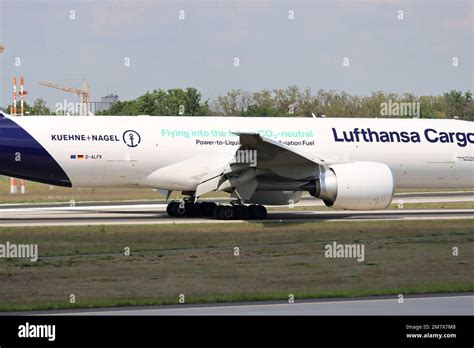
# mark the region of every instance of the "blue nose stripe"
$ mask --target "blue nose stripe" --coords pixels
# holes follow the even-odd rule
[[[4,175],[58,186],[71,187],[71,181],[65,172],[58,163],[45,148],[26,131],[11,119],[6,117],[0,113],[0,175]]]

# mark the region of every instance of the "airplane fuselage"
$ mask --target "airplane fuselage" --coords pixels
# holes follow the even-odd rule
[[[304,153],[332,163],[360,161],[369,161],[385,163],[391,168],[396,188],[474,188],[474,123],[460,120],[414,119],[297,118],[215,117],[102,116],[90,117],[42,116],[23,117],[0,117],[0,174],[19,177],[55,185],[78,187],[151,187],[172,190],[195,190],[201,175],[230,160],[239,147],[239,137],[233,132],[252,132],[283,143]],[[187,163],[183,168],[176,166],[175,181],[171,178],[150,180],[150,176],[159,169],[180,162]],[[195,163],[195,174],[188,180],[181,179],[190,163]]]

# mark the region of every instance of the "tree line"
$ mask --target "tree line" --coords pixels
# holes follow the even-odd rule
[[[209,115],[214,116],[258,116],[303,117],[319,116],[334,117],[409,117],[432,118],[456,118],[468,120],[474,120],[474,104],[470,90],[465,92],[452,90],[441,95],[433,96],[428,95],[418,96],[411,93],[399,94],[394,93],[374,92],[369,96],[361,96],[329,90],[320,90],[313,92],[308,88],[302,89],[296,86],[290,86],[286,89],[265,89],[261,91],[251,92],[239,89],[232,90],[212,100],[203,100],[200,92],[195,88],[159,90],[149,91],[136,99],[117,102],[108,110],[96,114],[101,115],[159,115],[170,116],[174,115],[193,116]],[[25,111],[31,114],[55,114],[54,110],[49,109],[43,99],[36,99],[32,106],[25,104]]]

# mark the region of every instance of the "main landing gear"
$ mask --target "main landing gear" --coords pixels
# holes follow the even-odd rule
[[[181,202],[173,201],[168,204],[167,209],[167,214],[171,217],[211,217],[223,220],[230,220],[237,219],[241,220],[258,219],[265,219],[267,212],[265,206],[252,204],[253,205],[235,204],[217,204],[213,202],[201,202],[179,201]]]

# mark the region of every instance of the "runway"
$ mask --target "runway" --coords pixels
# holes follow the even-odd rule
[[[22,208],[54,208],[75,207],[114,206],[143,205],[162,204],[164,205],[168,203],[161,198],[156,200],[110,201],[76,201],[62,202],[30,203],[0,204],[0,212],[7,209]],[[399,193],[395,194],[392,203],[398,204],[399,203],[437,203],[460,202],[474,202],[474,191],[449,191],[447,192],[425,192]],[[308,196],[303,196],[299,202],[294,205],[295,207],[312,206],[325,206],[321,200]],[[205,200],[213,201],[217,203],[228,203],[229,198],[208,198]]]
[[[113,308],[64,310],[5,313],[7,315],[93,315],[134,316],[138,315],[153,316],[169,316],[192,315],[206,316],[221,315],[225,316],[234,315],[246,316],[259,315],[321,315],[325,316],[340,315],[446,315],[474,315],[474,293],[464,294],[442,294],[405,296],[403,303],[399,303],[399,296],[379,296],[349,299],[345,298],[337,299],[296,300],[292,304],[274,301],[266,302],[256,302],[221,304],[152,306]]]
[[[154,205],[108,206],[96,206],[76,208],[25,208],[5,209],[0,211],[0,227],[27,226],[76,225],[153,224],[181,224],[204,223],[251,223],[259,220],[244,221],[240,220],[218,220],[207,218],[170,218],[166,213],[166,205]],[[384,220],[412,220],[427,219],[431,220],[448,219],[474,219],[474,209],[431,209],[423,210],[419,209],[413,210],[408,209],[398,210],[368,211],[304,211],[294,208],[287,211],[269,211],[267,218],[260,221],[270,223],[326,221],[342,221],[355,220],[359,221]]]
[[[98,203],[90,202],[59,205],[55,204],[45,205],[0,205],[0,227],[29,226],[74,225],[158,224],[209,223],[250,223],[249,221],[237,220],[216,220],[208,218],[170,218],[166,213],[166,203],[162,201],[137,201],[133,202],[104,202]],[[474,209],[392,209],[376,211],[303,210],[302,207],[324,205],[320,200],[306,197],[293,207],[283,206],[283,210],[273,210],[269,209],[268,217],[263,222],[272,223],[324,221],[362,221],[438,219],[474,219]],[[432,193],[398,194],[392,202],[399,203],[468,202],[474,202],[474,196],[472,192],[451,192],[447,193]],[[214,201],[227,202],[229,199],[217,199]]]

